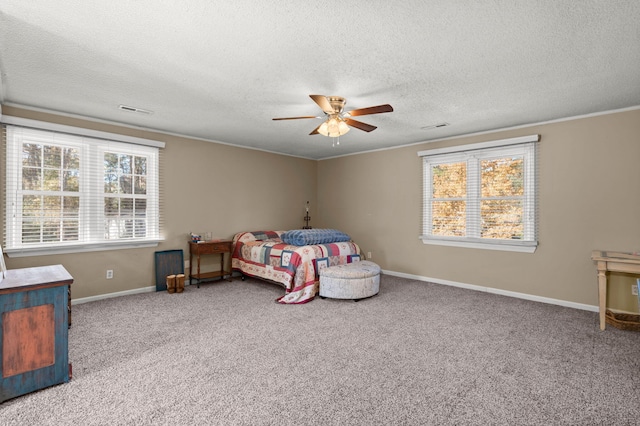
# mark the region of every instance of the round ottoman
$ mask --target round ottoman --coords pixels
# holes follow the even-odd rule
[[[351,299],[356,300],[373,296],[379,292],[380,268],[378,265],[370,261],[359,261],[357,262],[324,268],[319,271],[320,280],[319,289],[319,294],[321,298]]]

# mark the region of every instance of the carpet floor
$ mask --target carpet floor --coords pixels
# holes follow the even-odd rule
[[[282,306],[273,301],[284,292],[282,287],[251,279],[188,286],[183,294],[147,293],[74,305],[69,347],[74,376],[72,381],[11,400],[0,405],[0,425],[469,425],[640,425],[640,333],[619,330],[609,326],[601,333],[596,313],[384,275],[379,296],[357,302],[317,298],[306,305]]]

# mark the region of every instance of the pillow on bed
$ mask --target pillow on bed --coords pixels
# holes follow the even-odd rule
[[[285,232],[281,237],[284,243],[299,246],[319,244],[325,244],[339,242],[345,242],[351,240],[350,236],[340,231],[333,229],[298,229]]]
[[[278,239],[280,238],[278,231],[252,231],[251,233],[257,242],[258,241],[265,241],[269,240]]]
[[[241,232],[236,234],[233,239],[234,243],[247,243],[255,241],[281,241],[279,236],[286,231],[254,231],[252,232]]]

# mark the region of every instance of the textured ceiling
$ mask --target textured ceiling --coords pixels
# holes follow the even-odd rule
[[[231,144],[316,159],[415,143],[429,140],[640,105],[640,0],[526,1],[327,1],[310,3],[291,0],[247,1],[176,0],[2,0],[0,7],[0,99],[2,103],[103,120]],[[357,118],[379,128],[369,134],[354,128],[340,139],[340,146],[332,147],[332,139],[320,135],[308,136],[321,120],[271,121],[273,117],[323,114],[308,94],[338,95],[347,98],[346,110],[390,103],[395,112]],[[150,115],[120,111],[120,103],[153,111]],[[426,131],[423,127],[443,122],[451,125]]]

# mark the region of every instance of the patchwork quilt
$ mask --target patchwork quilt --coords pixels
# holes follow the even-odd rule
[[[325,267],[349,263],[360,260],[360,247],[352,241],[342,241],[300,246],[285,243],[281,238],[286,231],[254,231],[235,234],[233,241],[234,247],[232,258],[232,268],[246,275],[264,279],[281,284],[285,287],[285,294],[277,299],[278,303],[289,304],[299,304],[311,301],[318,292],[319,270]]]

